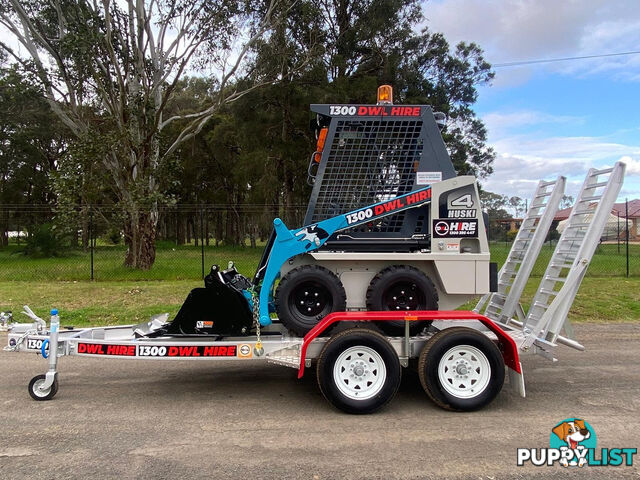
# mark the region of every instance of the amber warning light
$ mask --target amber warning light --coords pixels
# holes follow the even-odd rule
[[[317,140],[317,144],[316,151],[314,154],[314,160],[316,163],[320,163],[321,157],[324,147],[328,130],[328,128],[322,128],[319,133]]]
[[[383,85],[378,88],[377,97],[377,105],[389,105],[393,104],[393,93],[391,85]]]

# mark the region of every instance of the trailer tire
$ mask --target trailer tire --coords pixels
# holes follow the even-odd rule
[[[390,402],[397,392],[401,381],[401,367],[397,353],[387,339],[379,333],[368,329],[354,328],[340,333],[330,338],[321,352],[317,365],[317,381],[323,396],[335,407],[347,413],[356,414],[366,414],[375,412]]]
[[[323,318],[330,313],[336,311],[344,311],[346,307],[346,294],[342,284],[336,275],[324,267],[317,265],[303,265],[288,272],[281,280],[276,290],[275,300],[276,310],[281,323],[298,335],[303,336],[309,331]]]
[[[30,382],[28,387],[29,393],[32,398],[37,401],[44,401],[52,399],[56,394],[58,390],[58,381],[56,376],[52,385],[49,390],[44,392],[39,390],[39,386],[45,381],[47,375],[41,374],[33,377]]]
[[[382,270],[372,279],[366,293],[367,309],[373,311],[401,311],[424,310],[438,310],[438,293],[431,279],[415,267],[404,265],[393,265]],[[400,321],[390,321],[378,322],[380,327],[389,335],[403,335],[406,322]],[[410,326],[410,335],[416,335],[430,325],[431,321],[411,321]],[[406,293],[404,292],[412,292],[415,294]]]
[[[490,403],[500,392],[504,383],[505,369],[503,357],[496,345],[485,334],[466,327],[452,327],[440,331],[427,341],[419,357],[418,370],[420,381],[427,395],[439,406],[447,410],[462,411],[470,411],[479,409]]]

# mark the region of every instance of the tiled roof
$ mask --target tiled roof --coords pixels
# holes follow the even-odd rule
[[[629,219],[640,218],[640,199],[635,199],[628,202],[628,207]],[[625,216],[625,202],[614,204],[613,208],[611,213],[618,216],[623,217]],[[569,215],[572,207],[559,210],[554,217],[555,220],[562,220],[567,219]]]

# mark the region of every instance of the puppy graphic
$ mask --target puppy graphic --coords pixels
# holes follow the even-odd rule
[[[552,431],[557,437],[566,442],[567,446],[560,447],[562,457],[559,463],[565,467],[572,466],[577,466],[582,467],[587,463],[585,447],[579,444],[590,437],[590,433],[585,424],[584,420],[575,419],[572,421],[567,421],[560,424],[553,428]],[[567,458],[571,456],[569,450],[573,450],[573,458],[570,463]]]
[[[308,227],[302,229],[294,235],[301,241],[306,241],[311,242],[306,245],[306,249],[309,249],[314,243],[316,246],[320,246],[321,241],[329,236],[327,232],[315,224]]]

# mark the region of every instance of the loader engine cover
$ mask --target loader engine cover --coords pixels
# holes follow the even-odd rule
[[[205,279],[205,287],[192,289],[185,301],[174,319],[168,326],[165,333],[169,335],[210,335],[227,336],[248,334],[252,323],[252,312],[241,290],[251,283],[235,270],[221,272],[215,264]]]

